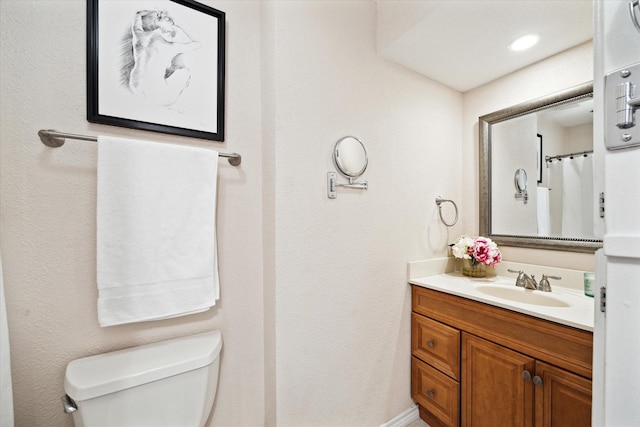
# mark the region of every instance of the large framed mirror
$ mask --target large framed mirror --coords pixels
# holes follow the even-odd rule
[[[602,246],[602,240],[593,235],[594,212],[593,185],[593,83],[588,83],[558,93],[497,111],[479,118],[480,156],[480,233],[503,245],[580,252],[593,252]],[[514,172],[523,170],[518,175],[524,177],[527,197],[524,201],[514,187]]]

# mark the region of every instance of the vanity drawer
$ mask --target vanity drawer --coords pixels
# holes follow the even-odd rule
[[[427,423],[433,427],[459,427],[459,404],[460,394],[459,383],[430,366],[414,356],[412,359],[412,377],[411,381],[412,397],[425,411],[421,411],[421,416]]]
[[[411,340],[412,354],[426,362],[454,379],[459,380],[460,368],[460,331],[436,321],[412,312],[412,336]]]

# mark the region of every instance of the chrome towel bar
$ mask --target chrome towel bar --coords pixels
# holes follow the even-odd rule
[[[98,142],[96,136],[81,135],[59,132],[51,129],[47,130],[41,129],[43,130],[38,131],[38,135],[44,145],[54,148],[60,147],[65,144],[65,139],[69,139]],[[238,166],[241,164],[241,155],[237,153],[227,153],[219,152],[220,157],[228,158],[229,165]]]

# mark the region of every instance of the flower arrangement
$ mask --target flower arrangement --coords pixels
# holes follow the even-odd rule
[[[474,237],[463,235],[454,243],[449,245],[451,248],[453,256],[457,259],[466,259],[470,260],[472,267],[481,264],[488,266],[494,266],[502,260],[502,255],[498,248],[497,244],[490,239],[482,236]]]

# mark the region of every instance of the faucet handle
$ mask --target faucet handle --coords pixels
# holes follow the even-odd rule
[[[516,273],[518,274],[515,285],[520,287],[524,287],[525,285],[525,278],[524,280],[525,275],[523,271],[521,270],[516,270],[508,269],[507,271],[512,273]]]
[[[544,274],[543,274],[541,279],[538,285],[537,286],[538,290],[545,292],[551,292],[552,290],[549,282],[548,279],[552,279],[559,280],[562,278],[559,276],[548,276]]]

